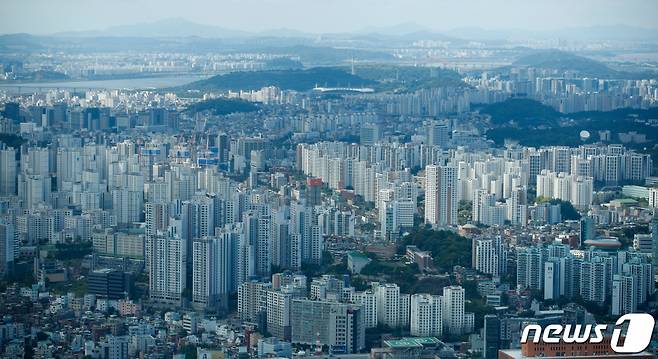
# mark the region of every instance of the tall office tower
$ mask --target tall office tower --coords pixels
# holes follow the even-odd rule
[[[364,317],[364,324],[366,328],[373,328],[377,327],[378,323],[377,297],[375,292],[372,290],[366,290],[362,292],[356,292],[352,293],[352,302],[360,305],[363,311]]]
[[[449,226],[457,224],[457,173],[456,168],[445,166],[430,165],[426,167],[425,210],[425,223],[441,226]]]
[[[218,155],[220,163],[225,163],[229,161],[230,144],[230,140],[229,136],[225,133],[220,133],[216,139],[216,145],[218,149]]]
[[[0,150],[0,196],[13,196],[17,194],[17,168],[16,153],[15,149],[3,146]]]
[[[472,254],[473,258],[472,265],[477,271],[497,277],[498,277],[506,272],[507,262],[507,255],[500,236],[493,239],[474,239],[472,244],[473,248]]]
[[[634,280],[632,276],[615,274],[612,280],[612,290],[611,313],[613,315],[621,315],[634,312],[637,310],[638,299],[636,293]]]
[[[145,235],[149,236],[157,233],[166,231],[169,226],[169,220],[171,215],[170,210],[169,204],[165,203],[152,203],[150,202],[145,204]]]
[[[563,274],[561,272],[562,267],[559,258],[551,258],[544,263],[544,274],[543,272],[544,280],[544,286],[543,290],[544,294],[544,300],[554,300],[560,297],[560,296],[564,291],[561,287],[561,278],[563,278]]]
[[[238,238],[229,232],[225,232],[216,237],[207,237],[194,241],[193,245],[192,304],[199,309],[223,312],[228,310],[228,302],[230,294],[234,292],[235,264]]]
[[[310,345],[328,345],[333,353],[342,353],[346,354],[360,352],[365,346],[365,327],[361,308],[357,305],[326,301],[316,301],[304,299],[293,299],[291,307],[291,342]]]
[[[483,353],[483,357],[486,359],[498,359],[498,350],[500,349],[501,333],[501,326],[500,319],[495,315],[489,315],[485,315],[484,319],[483,338],[483,346],[484,348]]]
[[[464,310],[465,300],[465,290],[460,286],[449,286],[443,288],[443,295],[441,300],[442,304],[442,314],[444,327],[447,333],[451,335],[460,335],[465,333],[466,326],[465,325],[465,314]]]
[[[373,145],[379,142],[381,138],[381,127],[376,124],[363,124],[360,129],[360,144],[365,145]]]
[[[306,203],[310,206],[316,206],[321,204],[322,179],[318,178],[309,178],[307,179],[305,195]]]
[[[593,240],[595,237],[595,227],[594,218],[589,216],[585,216],[580,219],[579,242],[579,248],[588,240]]]
[[[149,271],[149,294],[152,301],[170,304],[179,305],[182,299],[182,294],[186,287],[186,266],[185,262],[186,254],[186,246],[182,239],[158,235],[147,238]]]
[[[290,255],[291,247],[289,231],[289,219],[287,218],[285,210],[279,210],[273,212],[272,229],[273,227],[272,238],[272,264],[281,268],[290,268],[291,264],[291,260]]]
[[[537,176],[542,169],[542,154],[538,152],[532,152],[528,154],[529,178],[529,184],[537,184]]]
[[[375,291],[377,298],[378,323],[394,328],[399,327],[400,311],[400,289],[397,284],[387,283],[372,286],[374,291]]]
[[[0,222],[0,278],[5,277],[12,268],[14,260],[16,256],[15,250],[17,250],[16,245],[14,233],[14,228],[12,224]]]
[[[517,286],[523,289],[527,288],[532,289],[539,290],[543,289],[543,273],[545,258],[542,248],[534,247],[528,248],[517,248]]]
[[[112,198],[113,214],[116,216],[117,224],[128,224],[141,221],[141,217],[143,210],[143,191],[134,191],[126,189],[116,189],[111,192]]]
[[[447,124],[443,124],[433,121],[427,127],[427,134],[428,144],[432,146],[438,146],[442,148],[447,148],[450,140],[449,133],[449,128]]]
[[[411,296],[411,315],[410,334],[413,336],[418,336],[427,337],[434,336],[441,337],[443,332],[442,301],[441,296],[426,294],[415,294]]]
[[[129,294],[130,288],[126,284],[130,275],[121,270],[106,268],[90,271],[87,276],[88,294],[94,294],[97,298],[101,298],[115,300],[124,299]]]
[[[48,121],[57,127],[62,127],[68,124],[67,113],[67,102],[58,102],[53,105],[52,111],[49,111],[49,117],[52,116],[52,121]]]

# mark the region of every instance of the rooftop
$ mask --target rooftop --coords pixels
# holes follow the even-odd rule
[[[408,348],[418,348],[428,346],[435,346],[442,343],[440,340],[434,337],[418,337],[416,338],[406,337],[400,339],[392,340],[388,340],[384,341],[385,346],[397,349]]]

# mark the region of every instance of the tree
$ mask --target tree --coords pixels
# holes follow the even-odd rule
[[[566,201],[559,199],[552,199],[544,196],[540,196],[536,198],[536,203],[540,204],[548,202],[553,205],[558,204],[560,205],[560,209],[561,215],[563,220],[579,220],[581,217],[580,213],[573,206],[570,201]]]
[[[430,252],[434,260],[434,265],[437,270],[450,271],[456,265],[470,268],[471,264],[471,239],[463,237],[451,231],[442,230],[436,231],[426,228],[421,228],[407,235],[402,241],[398,252],[401,253],[407,245],[416,245],[419,249]]]

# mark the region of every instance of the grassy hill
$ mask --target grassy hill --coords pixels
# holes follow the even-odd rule
[[[602,62],[589,58],[571,53],[557,50],[544,50],[532,52],[517,59],[513,64],[515,66],[525,66],[539,68],[552,69],[561,72],[571,71],[576,73],[580,76],[586,77],[605,78],[611,79],[614,78],[634,78],[643,74],[628,73],[614,70]]]
[[[513,98],[505,101],[484,106],[479,112],[490,115],[492,124],[496,126],[507,124],[512,124],[516,127],[531,127],[554,126],[561,115],[559,112],[548,106],[544,105],[537,101],[529,99]]]
[[[486,137],[501,145],[507,139],[516,141],[522,145],[531,146],[549,146],[554,145],[577,146],[581,144],[599,141],[598,131],[610,130],[613,142],[618,141],[618,134],[635,131],[646,135],[647,142],[638,144],[630,143],[625,145],[654,156],[658,154],[658,132],[655,127],[643,122],[648,119],[658,118],[658,108],[642,109],[631,109],[627,108],[604,112],[581,112],[563,115],[569,119],[558,125],[554,124],[555,114],[546,110],[546,117],[541,116],[540,104],[534,104],[525,108],[520,106],[504,109],[504,102],[492,107],[500,111],[491,111],[491,106],[485,106],[481,111],[488,109],[489,113],[497,115],[498,122],[494,122],[492,117],[492,128],[487,131]],[[523,126],[503,121],[508,117],[533,118],[533,122],[527,120]],[[584,142],[578,133],[583,130],[589,131],[592,136]],[[531,125],[535,123],[545,123],[550,125],[541,127]],[[658,171],[658,166],[654,165],[654,172]],[[512,111],[520,111],[514,115]]]
[[[275,86],[285,90],[307,91],[312,89],[316,86],[323,86],[332,87],[349,85],[354,87],[371,86],[375,84],[375,81],[365,79],[351,74],[341,69],[326,67],[319,67],[305,70],[296,70],[292,69],[284,70],[240,72],[234,72],[222,75],[218,75],[205,80],[197,81],[185,86],[186,88],[204,90],[256,90],[268,86]]]
[[[546,51],[537,51],[521,57],[512,64],[518,66],[518,65],[540,68],[554,69],[561,72],[568,71],[573,71],[582,76],[605,78],[619,77],[622,74],[610,68],[603,63],[589,58],[562,51],[552,50]]]
[[[467,87],[460,74],[452,70],[436,68],[412,66],[379,65],[377,66],[357,66],[356,71],[357,75],[366,79],[377,81],[379,84],[375,87],[381,91],[411,92],[422,89],[444,87]]]
[[[258,108],[255,104],[246,101],[234,99],[220,98],[212,99],[195,103],[189,106],[187,110],[192,113],[210,111],[216,115],[226,115],[231,113],[248,112],[256,111]]]
[[[296,68],[246,72],[235,72],[216,76],[186,85],[185,89],[208,90],[248,90],[259,89],[266,86],[276,86],[282,89],[301,91],[307,91],[316,86],[333,87],[371,87],[378,91],[413,92],[421,89],[445,87],[464,87],[468,86],[457,72],[450,70],[437,68],[385,65],[371,65],[367,66],[357,66],[355,75],[351,75],[349,67],[319,67],[303,70]]]

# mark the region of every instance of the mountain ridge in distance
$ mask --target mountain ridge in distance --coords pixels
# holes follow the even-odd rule
[[[90,37],[103,36],[126,37],[204,37],[209,38],[232,37],[245,37],[249,35],[249,32],[241,31],[213,25],[201,24],[180,17],[176,18],[169,18],[151,22],[121,25],[114,26],[101,30],[62,32],[54,34],[54,36],[73,37]]]
[[[586,57],[565,51],[553,50],[541,50],[539,51],[532,51],[527,54],[520,57],[514,61],[513,65],[519,65],[540,68],[548,68],[557,70],[562,72],[567,71],[573,71],[585,76],[601,78],[608,78],[618,76],[619,72],[612,69],[602,62]]]
[[[511,28],[491,29],[485,29],[477,26],[461,27],[448,30],[444,32],[445,35],[460,38],[482,41],[505,40],[545,40],[558,39],[576,41],[650,41],[648,42],[658,41],[658,28],[647,28],[625,25],[598,25],[594,26],[577,27],[549,30],[531,30]]]
[[[472,41],[497,42],[506,41],[543,40],[598,41],[625,41],[654,42],[658,41],[658,28],[644,28],[627,25],[603,25],[546,30],[528,30],[512,28],[488,29],[475,26],[468,26],[439,31],[413,22],[409,22],[383,26],[368,26],[356,31],[346,32],[310,32],[289,28],[276,28],[259,31],[239,30],[219,25],[198,23],[181,17],[175,17],[150,22],[113,26],[106,29],[60,32],[44,36],[61,37],[167,37],[234,38],[238,39],[251,38],[291,38],[312,39],[322,36],[383,39],[390,38],[409,40],[433,40],[457,42]]]

